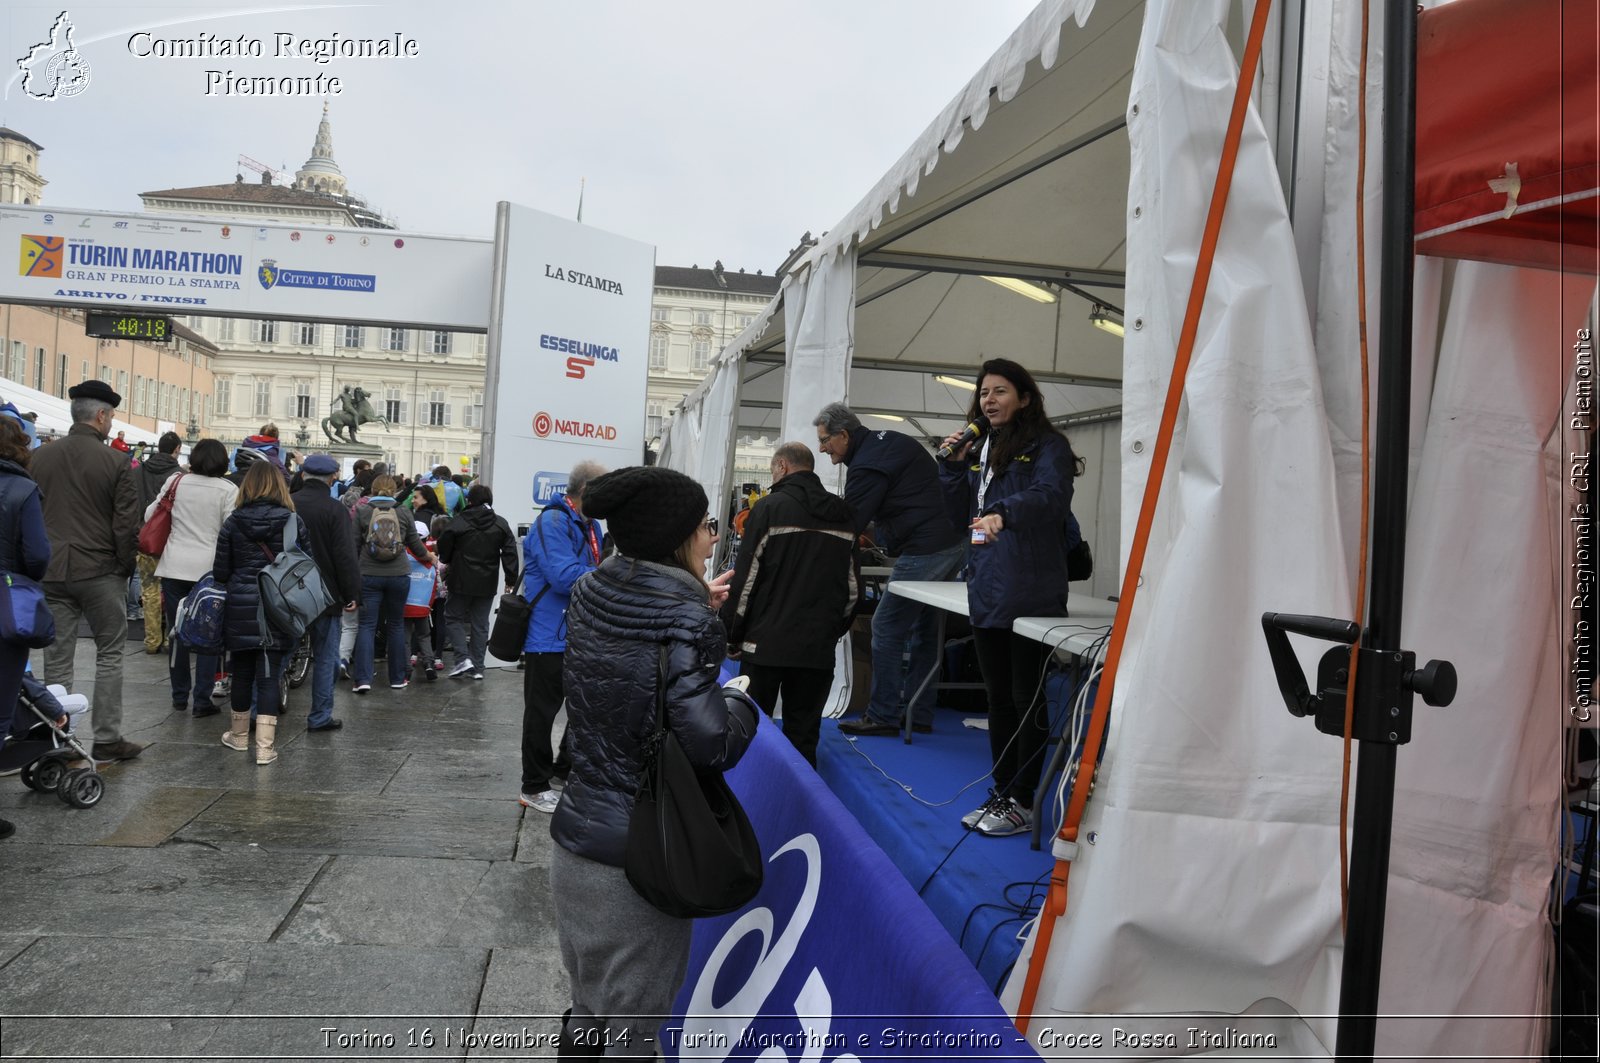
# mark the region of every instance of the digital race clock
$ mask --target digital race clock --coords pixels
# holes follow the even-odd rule
[[[137,340],[148,342],[169,342],[174,335],[173,320],[166,316],[124,314],[105,312],[89,312],[86,316],[86,334],[90,337]]]

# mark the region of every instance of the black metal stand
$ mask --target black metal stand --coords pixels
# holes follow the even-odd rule
[[[1397,747],[1410,739],[1413,692],[1433,706],[1449,705],[1456,691],[1455,669],[1447,662],[1435,661],[1415,670],[1415,655],[1399,648],[1403,603],[1410,404],[1413,258],[1416,9],[1411,0],[1388,0],[1384,18],[1384,132],[1382,170],[1384,195],[1371,566],[1368,622],[1357,665],[1353,736],[1359,743],[1350,865],[1349,900],[1336,1046],[1339,1061],[1370,1060],[1373,1056],[1381,971]],[[1319,731],[1342,736],[1350,651],[1337,646],[1322,657],[1316,694],[1310,692],[1287,640],[1290,632],[1351,645],[1362,634],[1352,622],[1268,613],[1262,619],[1279,686],[1293,715],[1314,715]]]

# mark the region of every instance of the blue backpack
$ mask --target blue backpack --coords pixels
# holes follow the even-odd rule
[[[221,655],[224,651],[224,633],[227,590],[207,572],[176,607],[173,625],[176,640],[192,651],[209,655]]]

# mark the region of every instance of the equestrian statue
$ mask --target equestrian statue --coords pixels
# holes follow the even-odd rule
[[[356,432],[359,426],[375,422],[387,429],[391,422],[375,412],[368,395],[362,388],[345,385],[336,400],[330,416],[322,420],[321,427],[331,442],[351,444],[359,443]]]

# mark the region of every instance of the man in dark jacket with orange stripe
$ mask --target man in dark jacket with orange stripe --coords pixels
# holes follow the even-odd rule
[[[779,446],[771,462],[773,489],[751,509],[729,594],[720,614],[728,633],[729,656],[741,660],[741,673],[750,678],[749,696],[770,716],[782,696],[784,734],[814,767],[821,714],[833,682],[836,641],[847,632],[858,603],[859,588],[851,507],[826,490],[815,473],[811,449],[803,443],[791,442]]]

